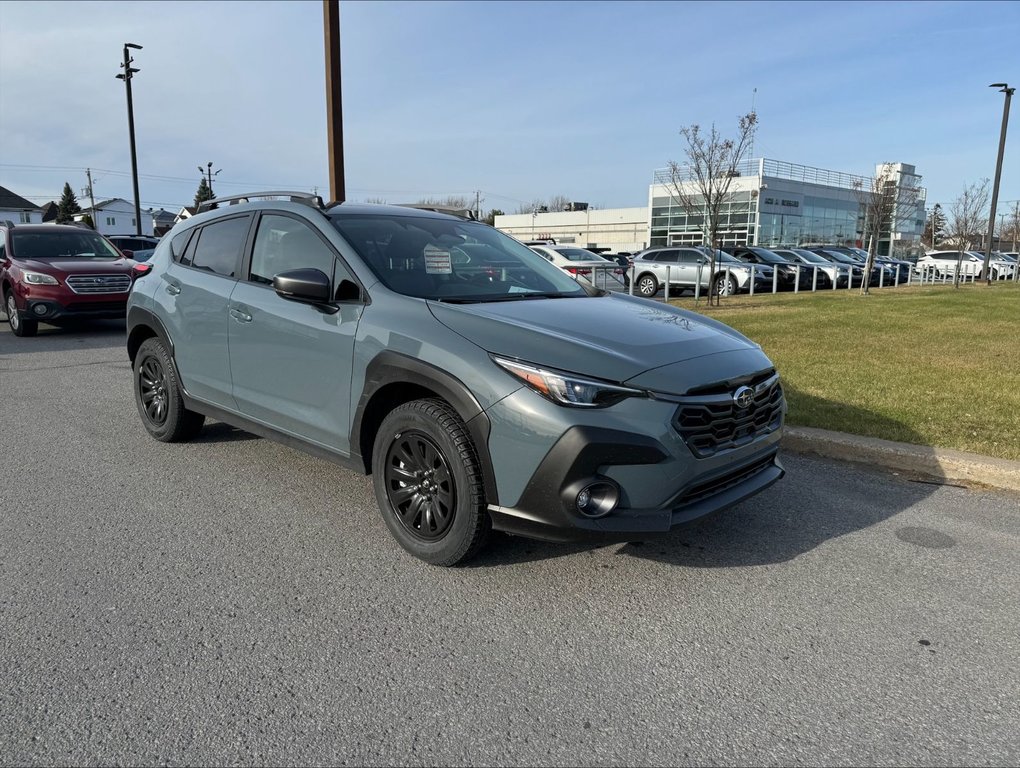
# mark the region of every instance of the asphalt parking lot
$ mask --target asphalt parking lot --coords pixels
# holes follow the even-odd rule
[[[715,764],[1017,764],[1020,760],[1020,496],[921,483],[827,461],[786,456],[787,479],[741,506],[661,540],[601,547],[556,545],[499,536],[471,567],[439,570],[407,556],[389,536],[376,510],[369,478],[213,422],[195,444],[165,445],[148,438],[132,401],[122,324],[107,323],[20,340],[0,324],[0,436],[3,488],[0,509],[0,764],[633,764],[648,765]]]

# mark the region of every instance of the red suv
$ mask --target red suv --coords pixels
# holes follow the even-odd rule
[[[135,274],[136,262],[127,258],[103,236],[88,228],[70,225],[14,225],[7,221],[0,228],[0,296],[12,330],[16,336],[31,336],[36,333],[39,321],[51,322],[79,318],[120,318],[126,316],[126,303]]]

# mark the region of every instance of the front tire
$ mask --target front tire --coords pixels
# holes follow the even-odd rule
[[[482,548],[491,530],[491,519],[487,511],[481,471],[476,449],[462,420],[444,400],[428,399],[409,402],[396,408],[385,417],[376,436],[373,453],[373,483],[380,511],[391,534],[406,551],[431,564],[450,567],[468,560]]]
[[[30,337],[36,335],[38,328],[38,320],[22,317],[17,308],[15,298],[13,292],[8,291],[5,298],[5,310],[8,317],[8,321],[15,336],[22,337]]]
[[[716,295],[726,296],[735,295],[737,292],[737,286],[736,282],[732,276],[724,275],[720,275],[714,280],[713,291]]]
[[[142,343],[135,358],[134,371],[134,391],[136,404],[144,426],[151,436],[162,442],[182,442],[197,436],[203,425],[205,416],[189,410],[185,406],[173,361],[163,344],[158,338],[150,338]]]

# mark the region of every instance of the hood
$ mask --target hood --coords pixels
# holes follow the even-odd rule
[[[84,274],[121,273],[130,274],[131,268],[135,262],[131,260],[123,258],[116,259],[100,258],[91,259],[87,258],[76,258],[72,259],[18,260],[20,265],[23,269],[51,274],[55,272],[67,274]]]
[[[622,382],[649,370],[699,357],[737,350],[753,350],[761,354],[757,345],[727,326],[702,316],[667,305],[619,294],[596,297],[524,300],[471,304],[448,304],[430,301],[429,306],[437,320],[455,332],[489,352],[531,363],[615,382]]]

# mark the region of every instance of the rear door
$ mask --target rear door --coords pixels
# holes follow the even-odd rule
[[[185,389],[195,398],[232,410],[237,410],[233,398],[227,344],[228,319],[227,308],[229,297],[234,288],[242,251],[247,240],[252,219],[249,213],[216,220],[186,234],[186,243],[173,243],[183,248],[179,254],[176,249],[169,266],[160,276],[161,280],[152,297],[159,306],[158,314],[166,327],[174,347],[174,356]]]
[[[363,291],[346,265],[311,221],[291,213],[267,211],[260,215],[252,242],[251,255],[229,303],[229,356],[234,397],[242,414],[272,427],[349,455],[350,399],[355,334],[363,309]],[[280,272],[306,268],[319,269],[332,280],[332,296],[341,298],[330,306],[317,306],[282,298],[272,287],[272,277]]]

